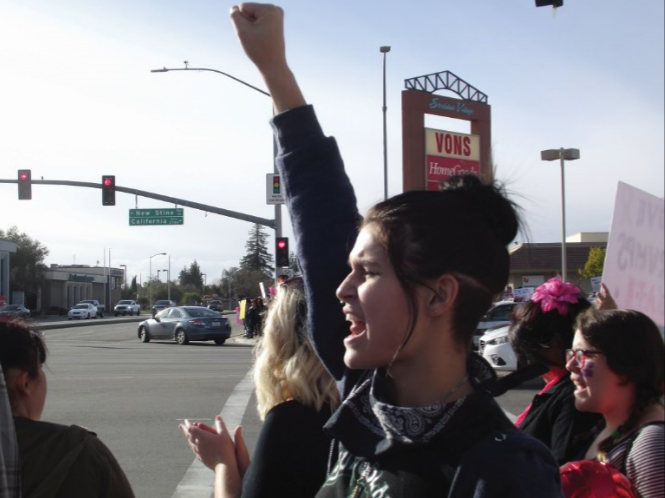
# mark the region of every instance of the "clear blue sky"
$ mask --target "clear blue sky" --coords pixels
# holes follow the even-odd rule
[[[554,16],[551,8],[535,8],[533,0],[491,1],[410,1],[321,2],[285,0],[288,57],[308,100],[314,104],[326,132],[338,139],[363,211],[383,197],[381,44],[393,46],[388,58],[389,193],[401,191],[401,91],[406,78],[448,69],[488,94],[493,114],[493,147],[499,174],[524,208],[532,241],[560,241],[560,189],[558,165],[539,161],[542,148],[579,147],[583,158],[567,167],[568,233],[609,230],[618,180],[663,197],[664,172],[664,8],[662,0],[569,0]],[[0,137],[0,178],[15,178],[17,169],[30,168],[34,178],[65,179],[99,182],[102,174],[116,174],[117,184],[184,198],[271,219],[273,209],[265,204],[265,174],[271,171],[270,104],[268,98],[214,73],[149,73],[152,68],[190,65],[216,68],[262,87],[259,75],[243,55],[227,16],[231,4],[215,1],[79,0],[0,0]],[[33,201],[18,201],[14,185],[0,185],[0,229],[15,225],[50,248],[49,264],[94,264],[103,258],[103,247],[112,247],[113,265],[127,264],[129,277],[139,273],[146,279],[150,254],[170,252],[174,274],[197,258],[210,283],[242,257],[249,224],[187,209],[183,227],[129,228],[127,210],[135,207],[135,198],[119,193],[116,208],[102,208],[99,190],[33,186]],[[459,123],[434,119],[428,125],[462,131]],[[139,199],[139,208],[167,207],[161,202]],[[153,269],[162,268],[155,257]]]

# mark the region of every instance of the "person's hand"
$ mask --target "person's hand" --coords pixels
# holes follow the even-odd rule
[[[215,420],[215,429],[204,424],[192,424],[187,420],[179,426],[186,437],[189,445],[195,455],[207,467],[213,470],[220,464],[227,466],[237,472],[237,463],[235,453],[235,445],[221,417],[217,416]]]
[[[270,4],[248,3],[242,3],[231,8],[230,16],[238,37],[245,52],[263,75],[277,71],[289,70],[286,63],[283,20],[284,14],[281,8]]]
[[[237,426],[235,430],[234,436],[235,444],[235,454],[239,472],[241,478],[243,478],[249,466],[250,462],[250,456],[243,438],[242,433],[242,426]]]
[[[596,295],[597,298],[595,302],[595,306],[600,310],[613,310],[618,309],[618,307],[608,288],[606,287],[604,283],[601,283],[600,288]]]

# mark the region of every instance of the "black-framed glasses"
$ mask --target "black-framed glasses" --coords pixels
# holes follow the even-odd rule
[[[601,351],[593,350],[576,349],[576,350],[571,349],[567,349],[565,355],[567,363],[571,361],[574,357],[578,368],[583,369],[585,364],[586,359],[588,354],[603,354]]]

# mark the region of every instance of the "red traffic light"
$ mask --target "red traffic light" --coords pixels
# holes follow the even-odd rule
[[[278,248],[280,249],[284,249],[286,246],[287,245],[285,240],[278,240],[277,245]]]
[[[113,183],[113,181],[109,178],[108,177],[104,179],[104,185],[108,187],[112,185]]]
[[[28,176],[26,173],[20,173],[19,178],[21,180],[27,180]]]

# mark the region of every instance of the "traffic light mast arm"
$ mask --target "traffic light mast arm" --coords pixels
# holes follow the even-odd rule
[[[116,191],[158,200],[174,204],[228,217],[268,227],[274,229],[275,227],[275,221],[208,205],[136,189],[118,186],[115,186]],[[98,183],[71,181],[51,180],[36,180],[32,179],[32,185],[56,185],[93,188],[102,189],[102,184]],[[18,183],[18,180],[12,180],[0,179],[0,183]]]

